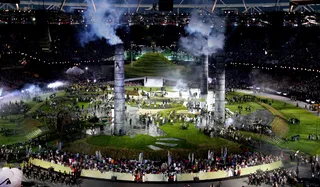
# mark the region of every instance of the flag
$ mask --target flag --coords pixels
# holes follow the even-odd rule
[[[95,153],[96,158],[98,158],[99,154],[99,152],[97,150]]]
[[[225,147],[224,154],[225,159],[227,156],[227,147]]]
[[[58,145],[58,150],[61,150],[63,145],[62,141],[61,143],[60,141]]]
[[[191,159],[191,153],[189,153],[188,156],[188,160],[190,163]]]
[[[171,165],[172,160],[170,151],[168,151],[168,165]]]
[[[211,154],[211,160],[214,161],[214,151],[212,151]]]
[[[30,147],[28,153],[28,158],[32,153],[32,147]]]
[[[98,151],[98,160],[102,159],[101,158],[101,151]]]
[[[28,146],[26,146],[26,156],[29,156],[29,153]]]
[[[142,151],[139,155],[139,163],[142,164],[143,160],[143,155]]]
[[[194,153],[192,153],[192,158],[191,162],[193,163],[195,159],[194,157]]]

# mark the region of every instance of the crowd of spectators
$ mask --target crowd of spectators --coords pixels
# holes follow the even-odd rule
[[[245,67],[239,67],[242,69],[232,67],[227,71],[226,75],[227,79],[226,84],[228,88],[248,89],[249,88],[257,90],[259,87],[259,90],[257,91],[270,92],[274,94],[281,93],[287,93],[287,96],[293,96],[297,99],[304,101],[307,99],[317,101],[320,95],[320,86],[318,73],[299,71],[289,70],[277,69],[270,71],[271,70],[253,69],[249,69]]]
[[[271,163],[280,160],[280,157],[272,155],[264,155],[261,153],[253,152],[247,152],[240,154],[233,154],[221,156],[214,156],[208,159],[196,159],[192,158],[180,159],[169,161],[163,161],[141,160],[139,161],[135,160],[115,159],[102,155],[98,151],[96,155],[85,155],[62,152],[49,151],[47,152],[42,152],[34,155],[36,158],[53,163],[66,166],[71,168],[71,171],[80,171],[84,169],[98,170],[102,172],[110,171],[115,172],[130,173],[134,175],[138,172],[144,174],[178,173],[176,174],[198,172],[208,172],[223,171],[230,172],[229,176],[233,176],[233,173],[237,173],[241,172],[241,168],[244,168],[257,165]]]
[[[226,43],[227,57],[234,62],[258,65],[267,64],[283,65],[285,66],[314,68],[319,67],[320,52],[317,46],[319,42],[320,38],[317,34],[319,31],[319,27],[307,27],[295,28],[287,27],[277,33],[280,34],[275,36],[271,34],[273,31],[267,28],[255,27],[247,27],[245,28],[239,28],[236,32],[232,31],[231,39]]]

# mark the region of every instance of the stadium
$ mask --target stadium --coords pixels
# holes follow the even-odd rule
[[[0,0],[0,186],[58,186],[201,186],[212,187],[231,186],[319,186],[320,182],[320,143],[318,130],[320,107],[320,47],[320,1],[314,0],[88,0],[45,0],[41,1],[13,0]]]

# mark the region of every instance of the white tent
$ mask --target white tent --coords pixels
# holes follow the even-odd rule
[[[80,75],[84,73],[85,72],[81,69],[75,66],[71,68],[69,68],[66,72],[67,74],[72,75]]]

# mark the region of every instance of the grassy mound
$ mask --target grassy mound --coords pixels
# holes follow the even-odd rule
[[[125,70],[125,74],[126,78],[138,77],[149,76],[168,76],[176,74],[177,70],[180,73],[186,71],[184,67],[178,66],[169,61],[166,57],[159,53],[146,53],[136,61],[129,65],[126,65]]]
[[[41,123],[38,120],[30,118],[28,118],[24,119],[21,123],[21,129],[24,129],[26,131],[31,131],[39,127],[40,125],[41,127]]]

